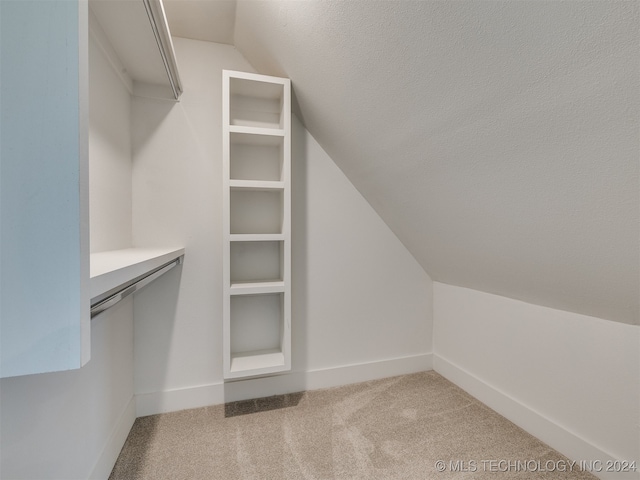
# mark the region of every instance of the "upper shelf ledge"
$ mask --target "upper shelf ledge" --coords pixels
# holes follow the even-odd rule
[[[151,249],[147,248],[131,248],[90,254],[90,287],[92,303],[97,299],[107,296],[111,292],[158,268],[179,258],[184,255],[184,248]]]
[[[182,87],[178,71],[176,59],[170,32],[161,0],[89,0],[90,9],[89,24],[91,34],[131,93],[138,96],[178,100],[182,92]]]

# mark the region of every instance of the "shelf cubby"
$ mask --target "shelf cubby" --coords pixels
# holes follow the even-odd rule
[[[288,353],[288,346],[286,340],[284,316],[284,293],[265,294],[238,296],[233,296],[230,300],[230,376],[243,376],[248,372],[254,375],[260,373],[270,373],[281,370],[286,364],[285,357]],[[245,334],[250,331],[252,335]]]
[[[230,111],[229,124],[236,126],[245,126],[265,128],[283,129],[285,121],[285,84],[266,81],[257,81],[252,79],[235,77],[229,79],[230,105]]]
[[[231,350],[232,354],[269,350],[281,349],[282,345],[283,315],[283,295],[279,293],[271,293],[269,294],[261,294],[231,297],[230,303],[231,307],[230,313],[231,333]],[[253,335],[245,335],[248,330]]]
[[[245,133],[230,133],[230,178],[237,180],[249,180],[282,181],[283,151],[283,145],[284,137],[276,135],[264,135]]]
[[[232,286],[236,284],[246,283],[269,282],[283,282],[284,256],[283,254],[284,242],[280,241],[265,241],[263,242],[231,242],[230,247],[230,282]]]
[[[260,189],[262,190],[248,189],[231,189],[230,196],[230,234],[246,234],[250,233],[265,234],[275,234],[282,233],[283,220],[282,209],[282,192],[278,190]]]

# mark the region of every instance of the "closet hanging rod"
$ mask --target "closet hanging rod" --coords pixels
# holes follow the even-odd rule
[[[169,80],[173,95],[176,101],[178,100],[183,91],[175,57],[175,53],[164,10],[162,0],[142,0],[151,25],[152,30]]]
[[[93,318],[99,314],[110,308],[138,290],[139,290],[176,266],[181,264],[183,260],[183,256],[181,256],[176,259],[155,269],[133,283],[124,287],[108,297],[91,305],[91,318]]]

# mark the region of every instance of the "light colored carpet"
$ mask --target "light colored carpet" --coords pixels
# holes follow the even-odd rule
[[[249,480],[312,479],[459,479],[595,479],[591,474],[572,469],[566,458],[496,413],[433,371],[340,387],[137,418],[109,480],[245,479]]]

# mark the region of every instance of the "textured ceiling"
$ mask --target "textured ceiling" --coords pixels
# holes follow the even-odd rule
[[[239,0],[236,8],[234,43],[259,72],[291,77],[300,117],[313,135],[418,260],[434,280],[625,323],[638,323],[640,287],[640,242],[639,9],[636,1],[481,1],[267,1]]]

